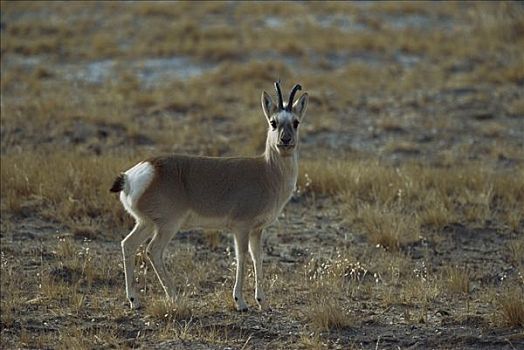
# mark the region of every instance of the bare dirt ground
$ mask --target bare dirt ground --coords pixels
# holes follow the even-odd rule
[[[2,2],[1,251],[1,348],[286,349],[293,348],[372,349],[524,349],[524,160],[524,11],[519,3],[268,3],[10,3]],[[133,224],[108,190],[115,175],[148,155],[173,152],[215,155],[253,154],[261,151],[266,125],[258,103],[261,90],[271,91],[274,79],[281,78],[286,88],[299,81],[312,98],[301,136],[301,173],[297,191],[277,222],[264,233],[264,268],[269,310],[255,309],[251,268],[247,275],[246,300],[252,307],[248,313],[235,312],[230,295],[234,280],[234,252],[228,232],[183,231],[172,240],[165,258],[181,293],[178,301],[167,302],[142,250],[137,258],[137,278],[144,307],[137,311],[129,310],[125,295],[120,243]]]

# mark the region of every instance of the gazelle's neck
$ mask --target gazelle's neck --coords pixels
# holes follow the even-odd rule
[[[298,175],[298,149],[293,150],[291,155],[281,155],[278,150],[271,146],[270,142],[266,142],[266,148],[263,156],[267,165],[272,171],[276,171],[284,177],[289,177],[294,178],[295,182]]]

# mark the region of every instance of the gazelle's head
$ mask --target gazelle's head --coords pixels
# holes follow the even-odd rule
[[[280,86],[280,82],[275,82],[275,87],[277,94],[278,103],[275,104],[269,94],[264,91],[261,98],[262,107],[269,124],[266,148],[269,147],[269,151],[274,151],[283,156],[289,156],[293,155],[298,146],[299,138],[299,126],[307,109],[308,99],[308,94],[304,93],[296,102],[293,101],[297,91],[302,89],[300,85],[296,84],[291,91],[288,102],[284,103]]]

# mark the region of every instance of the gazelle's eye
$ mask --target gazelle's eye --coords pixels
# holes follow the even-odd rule
[[[272,126],[273,130],[276,129],[277,126],[276,121],[272,120],[270,122],[271,128]]]
[[[293,126],[296,130],[297,129],[299,125],[299,121],[298,120],[294,120],[293,122]]]

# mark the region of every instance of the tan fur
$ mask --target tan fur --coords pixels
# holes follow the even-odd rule
[[[122,242],[126,280],[126,291],[132,307],[138,306],[133,280],[134,256],[139,245],[152,236],[147,248],[148,256],[167,296],[173,298],[175,294],[163,262],[163,252],[173,235],[182,227],[228,229],[234,232],[237,263],[236,281],[233,294],[237,308],[242,311],[248,309],[242,297],[243,274],[245,257],[248,248],[254,264],[256,285],[255,296],[261,308],[265,303],[261,285],[262,272],[261,261],[261,238],[263,228],[274,222],[294,191],[298,174],[298,130],[292,123],[303,119],[308,97],[306,93],[294,104],[291,112],[278,110],[265,92],[262,96],[263,109],[269,124],[265,153],[257,157],[214,158],[177,155],[147,159],[124,174],[124,189],[121,193],[121,199],[125,207],[135,218],[137,223],[134,229]],[[278,129],[271,126],[271,121],[278,122]]]
[[[274,164],[266,161],[264,157],[244,158],[218,158],[175,155],[175,156],[155,158],[148,160],[155,168],[155,177],[138,202],[137,209],[158,225],[168,224],[173,213],[186,218],[183,225],[188,227],[240,229],[267,225],[275,219],[275,206],[280,209],[289,198],[293,190],[291,184],[296,182],[297,170],[298,165],[294,158],[277,160]]]

